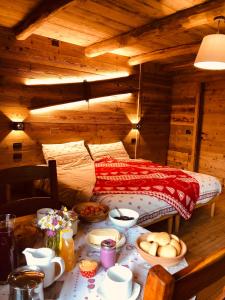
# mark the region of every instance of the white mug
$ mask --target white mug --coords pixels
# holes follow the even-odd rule
[[[116,265],[112,267],[111,267],[107,270],[104,289],[108,292],[106,294],[108,300],[113,300],[117,299],[126,300],[130,298],[132,294],[133,285],[132,282],[133,275],[131,270],[126,267],[120,265]]]
[[[51,208],[42,208],[38,210],[37,211],[37,221],[38,221],[43,217],[47,215],[49,213],[55,211]]]
[[[26,258],[26,261],[28,266],[38,266],[45,274],[44,283],[44,287],[48,287],[62,275],[65,269],[65,267],[64,260],[60,257],[56,257],[55,255],[55,251],[49,248],[41,248],[37,249],[31,248],[26,248],[23,252]],[[56,263],[60,266],[60,270],[59,274],[55,275],[55,263]]]

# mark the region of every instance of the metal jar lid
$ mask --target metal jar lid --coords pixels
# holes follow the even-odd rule
[[[13,287],[15,289],[25,290],[32,289],[36,288],[39,284],[43,282],[45,275],[40,269],[39,267],[33,266],[23,266],[25,267],[20,267],[16,269],[11,273],[10,273],[8,277],[8,281],[9,285]]]
[[[101,247],[104,249],[112,249],[116,248],[116,242],[114,240],[110,239],[106,239],[105,241],[104,239],[101,243]]]

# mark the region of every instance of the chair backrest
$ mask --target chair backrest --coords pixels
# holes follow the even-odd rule
[[[172,275],[161,266],[157,265],[151,268],[148,274],[145,286],[144,295],[144,300],[184,300],[189,299],[211,284],[215,282],[224,276],[225,276],[225,248],[224,248],[214,253],[202,261],[193,265],[189,266],[182,270]]]
[[[8,187],[11,185],[26,182],[30,182],[36,180],[49,179],[50,191],[50,197],[36,197],[19,199],[10,201],[10,195],[9,188],[6,189],[6,203],[0,203],[0,213],[4,213],[8,212],[10,213],[14,213],[19,216],[28,213],[33,212],[41,206],[43,207],[44,203],[46,203],[45,207],[49,207],[46,205],[50,205],[55,207],[59,207],[58,196],[58,187],[56,165],[56,160],[50,160],[47,165],[26,166],[14,167],[0,170],[0,185]]]

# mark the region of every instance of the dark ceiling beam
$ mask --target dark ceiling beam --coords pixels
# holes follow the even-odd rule
[[[32,34],[44,23],[50,18],[57,13],[68,6],[73,2],[75,2],[75,0],[43,0],[32,10],[28,14],[24,19],[15,26],[14,31],[17,39],[20,40],[24,40],[26,39]]]
[[[170,34],[176,34],[176,32],[181,32],[188,29],[208,23],[216,15],[222,13],[225,6],[225,0],[210,0],[212,1],[207,1],[202,4],[191,7],[168,16],[157,20],[132,30],[126,33],[96,43],[86,47],[85,52],[86,56],[91,57],[95,57],[117,49],[129,46],[140,43],[145,39],[150,40],[167,38]]]

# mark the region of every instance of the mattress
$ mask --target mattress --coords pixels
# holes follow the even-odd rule
[[[164,201],[152,196],[140,194],[109,194],[91,195],[95,184],[95,173],[94,162],[74,168],[67,168],[57,167],[57,171],[59,187],[59,198],[61,202],[70,207],[79,202],[91,200],[105,204],[112,208],[116,206],[119,208],[130,208],[139,212],[140,216],[138,224],[142,226],[149,224],[166,215],[172,215],[178,213],[175,209]],[[200,186],[200,196],[196,204],[203,204],[208,202],[221,192],[221,185],[218,179],[209,175],[188,171],[184,171],[197,180]],[[42,186],[42,189],[48,190],[48,186]]]

